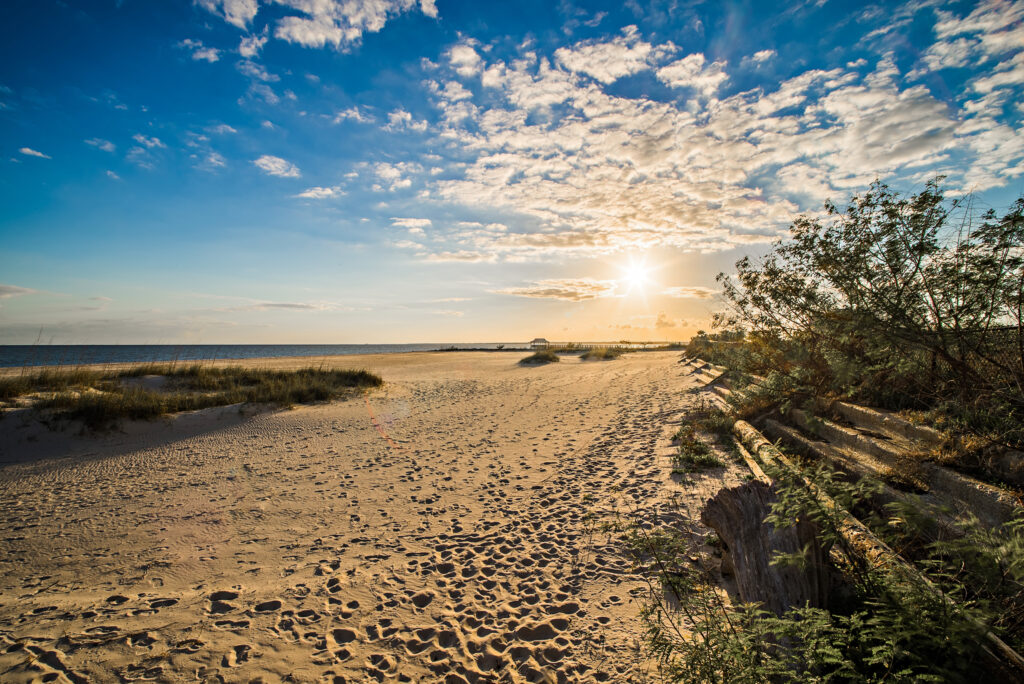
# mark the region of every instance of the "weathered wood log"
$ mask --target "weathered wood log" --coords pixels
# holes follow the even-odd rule
[[[838,530],[847,543],[859,553],[873,567],[886,569],[920,583],[934,592],[956,610],[955,604],[926,577],[879,539],[859,521],[839,506],[835,501],[806,478],[802,478],[810,491],[824,505],[840,514]],[[978,627],[985,630],[986,644],[980,644],[982,651],[987,656],[987,664],[993,671],[1011,677],[1006,681],[1024,681],[1024,658],[992,632],[975,621]],[[795,464],[777,449],[755,428],[745,421],[739,420],[733,425],[733,432],[750,451],[768,465],[785,468],[794,473],[800,473]]]
[[[776,497],[772,488],[760,480],[754,480],[743,485],[721,491],[706,504],[701,514],[701,522],[715,530],[730,554],[740,597],[745,602],[762,604],[767,609],[779,615],[794,607],[826,607],[829,581],[825,554],[815,524],[803,519],[794,526],[778,529],[765,520]],[[805,560],[800,564],[772,565],[772,559],[780,554],[802,554]]]

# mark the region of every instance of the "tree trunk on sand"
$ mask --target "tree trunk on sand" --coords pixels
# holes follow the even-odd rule
[[[763,482],[756,480],[734,488],[724,489],[707,502],[701,514],[701,522],[714,529],[730,553],[741,600],[750,603],[758,602],[778,616],[792,607],[827,607],[828,577],[825,552],[821,545],[816,525],[805,519],[788,528],[778,529],[764,521],[775,498],[775,491]],[[772,558],[778,553],[787,554],[802,553],[805,561],[798,565],[771,565]]]

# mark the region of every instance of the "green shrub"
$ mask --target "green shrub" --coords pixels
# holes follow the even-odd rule
[[[556,363],[560,361],[559,356],[553,351],[549,349],[540,350],[520,360],[518,364],[525,365],[537,365],[551,363]]]

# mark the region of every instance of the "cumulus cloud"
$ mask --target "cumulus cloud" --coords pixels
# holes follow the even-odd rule
[[[505,262],[596,255],[665,246],[706,253],[773,241],[802,210],[818,208],[826,197],[840,200],[878,178],[920,182],[918,174],[943,168],[943,160],[956,160],[948,172],[950,181],[985,188],[1006,184],[1024,164],[1024,133],[993,118],[1007,100],[993,94],[1018,89],[1015,58],[1007,58],[965,87],[969,101],[959,110],[950,98],[934,96],[926,86],[908,82],[892,57],[883,56],[870,65],[862,58],[831,70],[810,69],[775,84],[720,97],[721,87],[729,77],[728,65],[693,54],[665,65],[657,73],[665,82],[698,91],[671,101],[609,93],[603,78],[584,78],[535,54],[526,46],[519,59],[486,61],[479,52],[480,91],[442,87],[446,73],[461,79],[457,64],[439,65],[442,73],[431,88],[443,116],[437,127],[438,141],[447,142],[458,162],[424,186],[428,196],[486,212],[505,212],[516,217],[513,229],[501,232],[452,225],[431,232],[438,252],[494,255]],[[596,45],[586,41],[567,48],[564,54]],[[651,52],[675,47],[652,44]]]
[[[381,162],[373,165],[373,171],[379,182],[373,186],[375,190],[388,190],[393,191],[410,187],[413,183],[409,175],[421,173],[423,169],[421,165],[413,162],[399,162],[395,163]]]
[[[392,217],[391,220],[393,226],[405,228],[412,232],[421,234],[424,232],[423,229],[432,225],[432,220],[424,218],[410,218]]]
[[[337,186],[332,187],[312,187],[296,195],[297,198],[318,199],[324,199],[339,196],[345,194],[343,190]]]
[[[178,47],[189,50],[191,57],[194,61],[206,61],[210,63],[218,62],[221,53],[218,49],[206,46],[200,40],[186,39],[178,43]]]
[[[34,149],[27,147],[23,147],[18,150],[22,155],[35,157],[45,159],[53,159],[50,156]]]
[[[728,78],[725,61],[716,61],[707,65],[705,57],[702,53],[694,53],[661,68],[656,72],[659,79],[667,85],[676,88],[692,88],[705,98],[711,97]]]
[[[611,83],[621,78],[649,68],[652,60],[669,51],[665,48],[657,49],[641,39],[635,25],[624,28],[624,35],[607,42],[589,41],[558,49],[555,53],[556,60],[567,69],[574,72],[586,74],[603,83]]]
[[[353,120],[360,123],[374,123],[373,117],[366,113],[359,107],[350,107],[337,113],[333,119],[333,123],[337,124],[347,120]]]
[[[266,174],[271,176],[291,178],[297,178],[301,176],[300,170],[293,164],[279,157],[268,155],[263,155],[251,162]]]
[[[773,49],[767,49],[756,52],[752,55],[745,57],[741,60],[741,66],[757,68],[772,60],[777,56],[777,52]]]
[[[166,148],[166,144],[161,141],[160,139],[154,136],[149,137],[139,133],[133,135],[133,140],[148,149],[159,148]]]
[[[265,33],[261,35],[255,35],[243,36],[238,47],[238,53],[243,57],[249,59],[256,57],[260,52],[269,38]]]
[[[329,44],[340,50],[346,50],[358,44],[363,34],[367,32],[374,33],[380,31],[391,17],[419,8],[427,16],[437,17],[436,5],[430,0],[418,3],[414,0],[375,0],[371,2],[358,2],[331,0],[274,0],[279,4],[286,6],[299,14],[283,17],[277,22],[274,34],[279,39],[309,47],[322,47]]]
[[[258,0],[196,0],[197,4],[210,12],[220,16],[229,23],[243,29],[254,19],[258,11]]]
[[[447,54],[449,62],[459,75],[465,77],[470,77],[476,75],[480,71],[482,63],[482,59],[471,44],[467,43],[461,43],[451,47]]]
[[[496,291],[497,293],[532,298],[546,298],[577,302],[611,296],[615,294],[617,286],[616,280],[598,280],[587,278],[581,279],[551,279],[536,281],[527,286],[506,288]]]
[[[113,152],[116,150],[116,146],[111,141],[98,138],[84,139],[85,144],[86,144],[106,152]]]
[[[113,180],[120,180],[120,176],[112,170],[108,170],[104,173]]]
[[[720,292],[717,290],[700,286],[677,286],[675,287],[670,287],[661,292],[662,295],[677,298],[709,299]]]

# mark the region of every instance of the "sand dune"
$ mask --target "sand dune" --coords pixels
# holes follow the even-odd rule
[[[13,438],[14,425],[2,425],[9,464],[0,467],[0,672],[2,681],[406,682],[644,681],[654,670],[638,647],[642,633],[636,600],[647,588],[616,538],[600,526],[617,512],[650,515],[675,492],[668,476],[666,436],[678,420],[692,382],[676,364],[676,353],[636,353],[612,362],[580,362],[574,358],[546,367],[520,368],[515,353],[439,353],[330,358],[328,364],[365,367],[384,376],[386,387],[356,399],[247,417],[224,416],[177,430],[174,423],[102,438],[63,437],[60,455],[44,447],[58,437]],[[309,365],[310,359],[272,361],[262,365]]]

